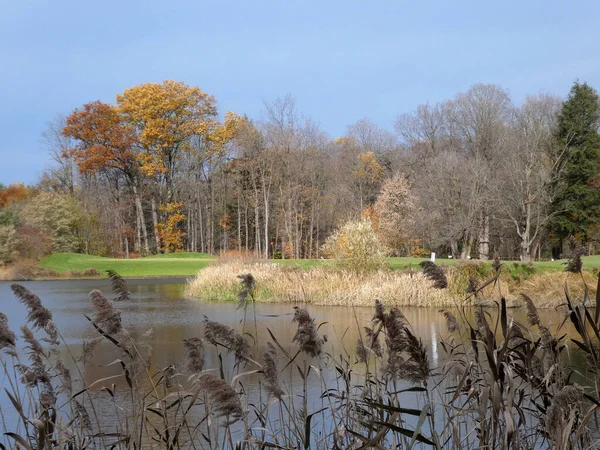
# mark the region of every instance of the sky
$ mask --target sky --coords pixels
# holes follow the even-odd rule
[[[321,129],[334,138],[343,135],[348,125],[367,117],[390,132],[398,115],[413,111],[418,105],[446,100],[476,83],[495,83],[507,90],[517,105],[528,95],[543,92],[565,97],[575,80],[584,81],[600,90],[600,2],[593,0],[481,0],[473,1],[451,0],[326,0],[134,1],[0,0],[0,183],[35,183],[52,161],[40,137],[49,122],[92,100],[114,103],[116,94],[133,85],[170,79],[192,84],[217,97],[220,113],[230,110],[260,120],[265,103],[290,93],[295,99],[298,110],[320,124]]]

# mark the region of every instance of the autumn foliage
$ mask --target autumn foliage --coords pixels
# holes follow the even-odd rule
[[[29,192],[27,188],[22,184],[12,184],[7,187],[0,186],[0,207],[4,207],[10,204],[14,203],[18,203],[24,200],[28,196]]]
[[[157,233],[162,244],[162,251],[165,253],[173,253],[183,251],[183,238],[187,235],[180,227],[181,224],[186,218],[181,209],[184,203],[176,202],[160,206],[160,210],[165,214],[165,219],[157,225]]]

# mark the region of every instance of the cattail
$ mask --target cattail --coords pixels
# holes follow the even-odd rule
[[[564,429],[564,427],[570,416],[572,411],[578,408],[583,399],[583,390],[577,386],[570,385],[564,387],[561,391],[554,396],[551,404],[547,411],[546,420],[546,429],[551,435]]]
[[[324,341],[324,339],[318,336],[314,319],[310,317],[308,312],[305,308],[294,307],[295,311],[293,321],[298,323],[298,328],[293,340],[298,346],[300,350],[313,357],[318,356],[321,352]]]
[[[212,344],[215,345],[221,345],[225,347],[229,350],[235,352],[236,363],[246,365],[250,359],[251,353],[251,348],[247,341],[232,328],[217,322],[206,320],[204,328],[204,338]]]
[[[432,286],[438,289],[444,289],[448,287],[448,282],[445,274],[442,268],[441,268],[434,263],[430,261],[421,261],[420,265],[426,278],[434,282]]]
[[[120,312],[115,310],[110,300],[106,299],[102,293],[97,290],[92,290],[89,295],[91,304],[95,314],[95,324],[104,330],[108,335],[115,335],[122,331],[121,317]]]
[[[130,299],[130,293],[128,290],[127,282],[115,271],[111,269],[106,271],[111,281],[112,291],[115,296],[114,301],[124,301]]]
[[[204,391],[211,401],[211,407],[215,410],[218,417],[226,417],[228,424],[234,423],[242,417],[243,411],[239,397],[233,388],[225,381],[211,373],[206,372],[199,375],[196,380],[198,387]]]
[[[204,364],[204,348],[203,343],[201,339],[196,337],[192,337],[194,338],[185,339],[184,344],[186,348],[185,362],[185,366],[187,370],[193,373],[199,373],[202,371]]]
[[[239,300],[237,308],[245,308],[247,305],[248,299],[252,294],[255,288],[256,284],[255,278],[249,273],[236,275],[238,276],[236,277],[241,279],[241,288],[238,294],[238,298]]]
[[[20,302],[24,304],[28,310],[28,314],[27,321],[32,324],[34,329],[44,329],[52,318],[52,313],[42,305],[40,298],[23,286],[18,284],[12,284],[11,289]]]
[[[278,376],[279,374],[277,368],[276,358],[277,354],[274,345],[270,342],[267,343],[268,349],[263,354],[263,370],[265,381],[265,387],[270,396],[281,400],[284,394],[280,387]]]
[[[4,313],[0,312],[0,350],[7,348],[14,349],[16,342],[16,337],[14,333],[10,329],[8,326],[8,318]]]
[[[531,298],[525,294],[521,294],[523,299],[526,303],[527,311],[527,321],[529,326],[540,325],[540,319],[536,308]]]
[[[451,334],[455,333],[455,332],[459,331],[460,327],[458,322],[455,316],[449,311],[445,309],[440,309],[439,312],[443,314],[446,320],[446,324],[448,332]]]

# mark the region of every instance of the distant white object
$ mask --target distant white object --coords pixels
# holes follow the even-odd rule
[[[448,255],[448,259],[452,259],[453,257],[453,255]]]
[[[468,254],[467,259],[471,259],[471,256],[469,255]]]
[[[554,261],[554,258],[552,258],[551,261]]]
[[[431,255],[431,262],[435,262],[435,258],[436,256],[435,252],[432,252]]]

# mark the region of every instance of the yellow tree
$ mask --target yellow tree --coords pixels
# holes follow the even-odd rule
[[[162,242],[162,251],[165,253],[171,253],[183,251],[183,238],[186,234],[180,227],[181,223],[187,219],[180,209],[183,207],[183,203],[179,202],[175,202],[160,206],[160,210],[166,214],[165,220],[157,224],[157,234]]]
[[[196,87],[191,87],[182,82],[167,80],[160,83],[148,83],[135,86],[116,96],[118,107],[123,116],[136,130],[138,143],[143,150],[139,154],[141,169],[147,176],[155,176],[164,181],[167,191],[166,200],[169,204],[173,198],[173,177],[177,160],[181,152],[191,149],[191,138],[204,135],[210,131],[217,113],[215,98]]]
[[[360,209],[363,210],[365,202],[370,203],[374,200],[375,195],[384,175],[384,169],[378,161],[374,153],[372,152],[365,152],[359,154],[357,158],[357,163],[352,173],[355,181],[357,183],[360,197]]]

